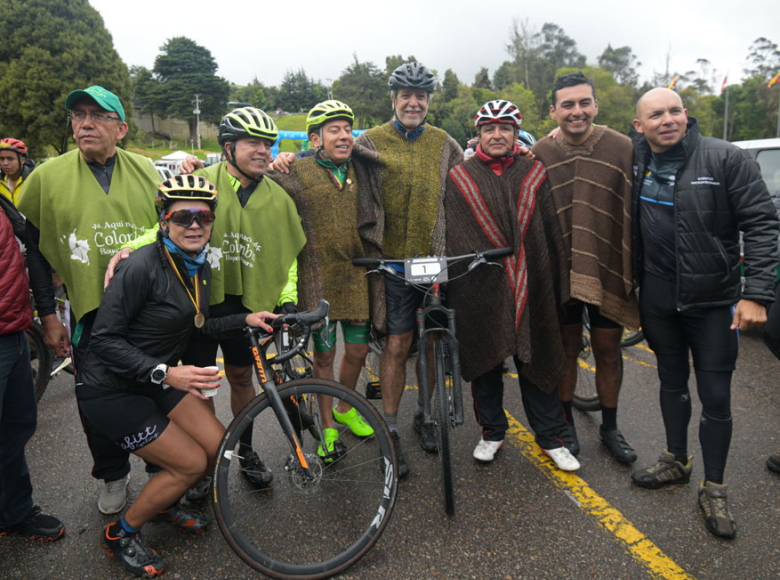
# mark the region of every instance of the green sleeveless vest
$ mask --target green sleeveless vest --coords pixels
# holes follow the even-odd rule
[[[305,244],[306,240],[295,205],[283,189],[267,176],[262,179],[243,208],[231,184],[225,161],[207,168],[198,170],[194,173],[203,176],[217,188],[219,198],[208,257],[211,264],[212,276],[210,304],[222,303],[226,294],[242,296],[243,305],[253,311],[273,310],[286,283],[290,267]]]
[[[76,319],[99,307],[103,292],[103,279],[109,261],[124,243],[133,239],[148,229],[158,227],[154,201],[160,178],[152,163],[142,156],[118,149],[109,192],[106,195],[78,150],[74,150],[43,164],[30,174],[22,187],[18,204],[20,210],[40,231],[40,250],[65,283]]]

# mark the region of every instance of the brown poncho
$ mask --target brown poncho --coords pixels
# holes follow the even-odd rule
[[[355,142],[354,153],[367,162],[355,167],[360,185],[358,217],[359,233],[364,242],[366,255],[371,257],[404,258],[419,255],[440,255],[444,252],[445,230],[443,199],[447,171],[463,159],[462,150],[455,140],[440,129],[427,124],[419,137],[410,142],[397,130],[392,121],[361,134]],[[370,279],[371,319],[373,325],[383,333],[386,328],[384,276],[372,275]]]
[[[560,331],[560,305],[568,298],[563,294],[568,285],[564,246],[542,163],[518,157],[499,177],[484,163],[475,156],[450,171],[446,187],[447,255],[456,255],[494,248],[511,246],[515,254],[502,260],[503,269],[495,266],[482,266],[460,279],[449,283],[446,291],[450,307],[455,308],[462,376],[468,382],[493,368],[510,356],[516,356],[523,364],[519,372],[546,392],[553,392],[565,372],[566,362]],[[462,272],[467,264],[451,266],[450,279]]]
[[[570,271],[570,298],[598,306],[602,315],[625,327],[637,329],[639,325],[638,307],[633,285],[631,263],[631,226],[632,148],[630,139],[600,124],[582,145],[573,146],[560,136],[555,139],[544,138],[535,145],[533,151],[546,167],[552,193],[566,245]]]
[[[314,309],[322,297],[330,302],[331,308],[329,315],[332,320],[369,320],[368,296],[368,283],[363,270],[352,265],[351,258],[363,255],[363,247],[357,229],[358,185],[354,167],[360,161],[356,159],[350,162],[343,187],[339,188],[326,169],[318,163],[313,156],[294,161],[290,174],[269,171],[269,176],[286,190],[296,205],[307,241],[298,257],[298,299],[301,310]]]

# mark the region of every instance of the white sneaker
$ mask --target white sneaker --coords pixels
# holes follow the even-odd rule
[[[497,441],[486,441],[482,438],[474,450],[473,457],[478,460],[484,462],[489,462],[493,460],[496,454],[503,446],[505,440]]]
[[[581,466],[577,459],[573,456],[569,450],[563,447],[552,449],[542,449],[542,451],[554,461],[558,467],[560,469],[564,471],[577,471]]]
[[[100,512],[107,515],[118,513],[123,509],[127,501],[127,489],[130,478],[129,474],[120,480],[106,481],[100,495],[98,502],[98,508]]]

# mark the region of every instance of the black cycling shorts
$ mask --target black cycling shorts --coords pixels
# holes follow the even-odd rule
[[[193,338],[188,345],[186,350],[182,357],[182,364],[187,365],[194,365],[199,367],[216,366],[217,350],[220,346],[225,364],[244,367],[253,365],[254,361],[250,348],[250,343],[247,337],[243,335],[237,337],[220,341],[216,341],[200,336]],[[240,296],[232,295],[225,295],[225,302],[209,307],[209,317],[218,317],[241,313],[249,314],[250,310],[243,306]]]
[[[387,322],[387,333],[391,335],[400,335],[414,330],[416,323],[416,310],[423,306],[425,293],[411,285],[407,284],[402,278],[385,273],[386,318]]]
[[[564,325],[571,325],[581,323],[583,319],[583,308],[587,307],[589,321],[591,328],[608,329],[619,329],[623,326],[601,315],[598,306],[576,300],[569,303],[565,306],[566,315]]]
[[[103,435],[127,452],[135,452],[157,439],[167,427],[170,422],[167,416],[188,393],[172,388],[163,389],[161,385],[151,385],[147,387],[132,387],[128,390],[110,391],[91,388],[79,382],[76,387],[76,392],[84,418],[90,427]]]

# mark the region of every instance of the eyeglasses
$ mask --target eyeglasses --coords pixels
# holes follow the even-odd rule
[[[83,111],[73,111],[70,115],[72,122],[81,124],[89,116],[94,122],[102,124],[108,123],[110,121],[121,121],[121,118],[109,115],[105,113],[97,112],[88,113]]]
[[[202,209],[180,209],[182,210],[173,211],[167,214],[164,219],[182,227],[189,228],[196,219],[201,227],[207,226],[213,223],[215,219],[214,211]]]

